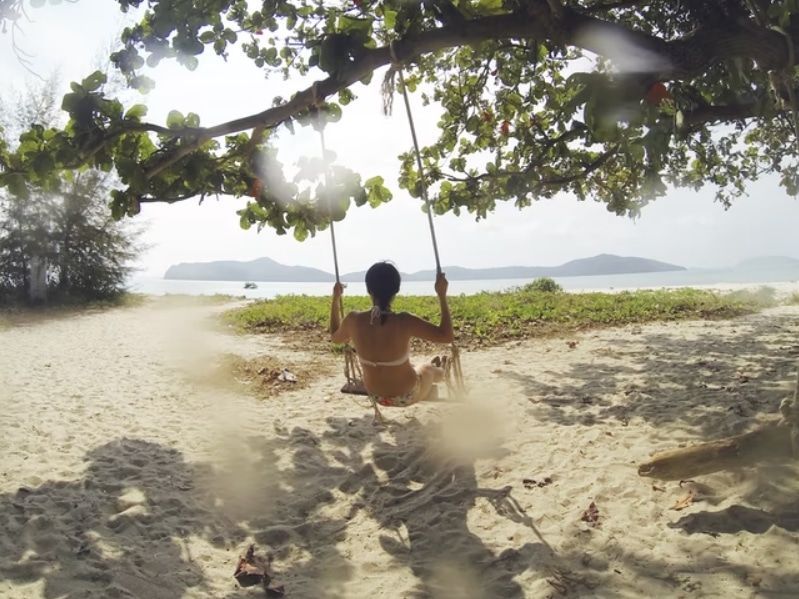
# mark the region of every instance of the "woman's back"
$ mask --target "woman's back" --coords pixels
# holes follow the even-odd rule
[[[414,386],[416,379],[416,373],[409,360],[411,334],[408,328],[408,313],[390,313],[376,317],[369,311],[351,313],[352,323],[351,335],[354,348],[361,363],[364,376],[364,384],[369,389],[374,389],[376,393],[395,394],[397,389],[404,389]]]

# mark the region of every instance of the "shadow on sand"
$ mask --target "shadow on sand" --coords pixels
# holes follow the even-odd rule
[[[386,596],[439,599],[444,597],[519,598],[530,596],[532,580],[543,597],[613,596],[601,590],[632,594],[646,578],[664,589],[683,590],[705,571],[723,571],[745,583],[752,572],[713,558],[671,559],[663,563],[625,548],[623,539],[609,539],[601,554],[618,556],[613,560],[586,553],[586,546],[557,552],[539,534],[532,517],[515,501],[512,489],[479,487],[474,461],[501,457],[502,447],[484,447],[472,454],[442,450],[440,426],[412,420],[382,432],[373,428],[371,414],[359,419],[329,418],[328,428],[320,437],[303,428],[277,429],[275,436],[248,439],[248,460],[231,455],[229,463],[188,463],[176,449],[135,439],[121,439],[88,451],[86,471],[77,480],[53,480],[0,497],[0,577],[16,585],[38,582],[46,599],[225,597],[229,599],[263,596],[257,590],[237,588],[232,576],[236,558],[251,540],[273,553],[275,582],[284,585],[292,598],[341,599],[350,596],[357,577],[401,568],[406,572],[397,588],[383,589]],[[687,516],[674,526],[688,532],[762,532],[774,525],[795,532],[799,527],[799,506],[794,504],[779,512],[766,513],[735,505],[719,516],[702,512]],[[509,519],[523,529],[528,542],[481,538],[474,531],[475,521],[497,517]],[[29,586],[13,597],[31,596]],[[349,526],[359,521],[357,535]]]
[[[752,315],[736,321],[732,335],[716,336],[713,331],[716,323],[706,323],[706,331],[695,337],[684,337],[683,332],[633,335],[595,353],[591,360],[571,364],[567,372],[551,373],[557,376],[557,384],[547,384],[521,373],[506,370],[501,375],[517,384],[533,403],[528,412],[537,419],[567,426],[590,426],[607,422],[626,424],[635,417],[654,426],[676,424],[710,438],[739,434],[749,427],[757,415],[777,412],[780,400],[787,395],[795,379],[799,352],[796,336],[795,316]]]
[[[177,599],[185,596],[246,597],[254,590],[237,588],[232,575],[236,557],[253,540],[274,555],[275,583],[285,585],[291,596],[319,599],[346,598],[345,584],[354,578],[354,566],[341,549],[347,545],[349,523],[356,517],[370,518],[380,546],[398,566],[409,568],[407,596],[525,597],[514,576],[552,553],[543,542],[495,552],[467,527],[467,513],[481,496],[502,516],[535,528],[507,489],[478,489],[472,460],[449,459],[434,448],[433,429],[413,421],[396,428],[394,441],[386,441],[367,416],[359,420],[329,419],[330,428],[321,438],[302,428],[278,429],[274,436],[247,439],[247,460],[235,456],[214,465],[187,462],[178,450],[137,439],[121,439],[92,449],[86,454],[87,467],[79,479],[50,481],[0,496],[0,526],[6,532],[0,540],[0,577],[17,585],[41,581],[45,599],[118,597]],[[218,551],[227,551],[225,569],[225,580],[210,580],[202,563],[218,553],[211,551],[192,556],[198,538]],[[372,556],[376,569],[386,568],[385,557]],[[371,449],[375,461],[367,462],[361,456]]]

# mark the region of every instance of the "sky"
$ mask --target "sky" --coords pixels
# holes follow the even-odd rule
[[[553,265],[602,253],[644,257],[691,267],[713,268],[732,265],[748,257],[782,255],[799,257],[799,203],[778,186],[776,179],[762,180],[749,188],[749,197],[738,200],[729,211],[714,201],[712,187],[699,192],[677,189],[646,207],[637,221],[609,213],[601,203],[579,201],[565,194],[521,210],[502,204],[486,219],[477,223],[472,215],[442,215],[434,219],[442,264],[478,268],[513,265]],[[435,267],[427,220],[420,204],[398,188],[399,156],[412,146],[402,103],[397,97],[393,116],[383,116],[380,95],[381,71],[376,73],[370,86],[355,85],[357,100],[345,108],[342,120],[326,128],[326,146],[337,154],[337,163],[355,170],[365,179],[380,174],[394,193],[393,201],[374,209],[367,206],[351,210],[346,219],[335,226],[341,272],[363,270],[376,260],[391,259],[406,273]],[[145,223],[145,243],[149,248],[137,264],[141,275],[161,277],[170,264],[219,260],[248,260],[267,256],[285,264],[310,266],[333,272],[333,263],[329,230],[300,243],[290,235],[279,236],[268,229],[242,231],[236,213],[246,200],[223,197],[170,205],[146,204],[137,218]],[[163,124],[170,109],[199,113],[203,125],[214,125],[271,107],[272,97],[305,89],[313,79],[265,77],[236,47],[227,62],[210,52],[201,55],[200,67],[193,72],[165,61],[147,73],[157,84],[148,96],[126,91],[127,105],[138,101],[148,105],[148,121]],[[57,73],[65,94],[70,81],[80,80],[97,68],[129,18],[110,0],[79,0],[27,11],[31,20],[21,24],[25,35],[17,35],[17,44],[30,56],[30,69],[42,76]],[[289,167],[301,156],[319,154],[319,138],[312,130],[298,127],[293,137],[285,128],[274,141],[279,160]],[[1,93],[37,82],[12,51],[11,35],[0,35]],[[435,106],[423,107],[419,97],[411,96],[420,144],[434,140],[439,112]]]

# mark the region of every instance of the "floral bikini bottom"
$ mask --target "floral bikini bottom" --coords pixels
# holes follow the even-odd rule
[[[420,379],[417,377],[416,383],[413,389],[408,393],[396,396],[384,396],[370,395],[371,400],[372,399],[378,404],[385,407],[407,407],[419,401],[417,397],[420,385]]]

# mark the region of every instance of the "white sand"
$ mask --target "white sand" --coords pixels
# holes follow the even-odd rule
[[[239,589],[231,573],[250,541],[274,552],[275,583],[285,585],[288,597],[315,599],[626,597],[799,597],[799,468],[790,464],[711,475],[681,486],[638,477],[635,466],[656,450],[742,432],[772,413],[792,388],[798,354],[799,307],[783,307],[732,322],[662,324],[617,329],[556,340],[526,342],[462,355],[472,392],[468,403],[459,407],[436,404],[384,411],[395,423],[384,429],[374,427],[365,399],[337,394],[342,377],[324,377],[309,388],[262,401],[236,391],[221,391],[200,382],[222,353],[233,351],[248,357],[264,351],[291,361],[315,356],[296,356],[277,338],[236,338],[204,326],[222,307],[183,307],[162,299],[140,307],[45,321],[0,331],[0,593],[4,599],[121,598],[154,599],[263,597],[261,588]],[[689,488],[697,492],[697,503],[680,512],[669,509]],[[580,518],[593,500],[599,511],[601,525],[594,529]],[[526,489],[521,480],[548,478],[552,484]]]

